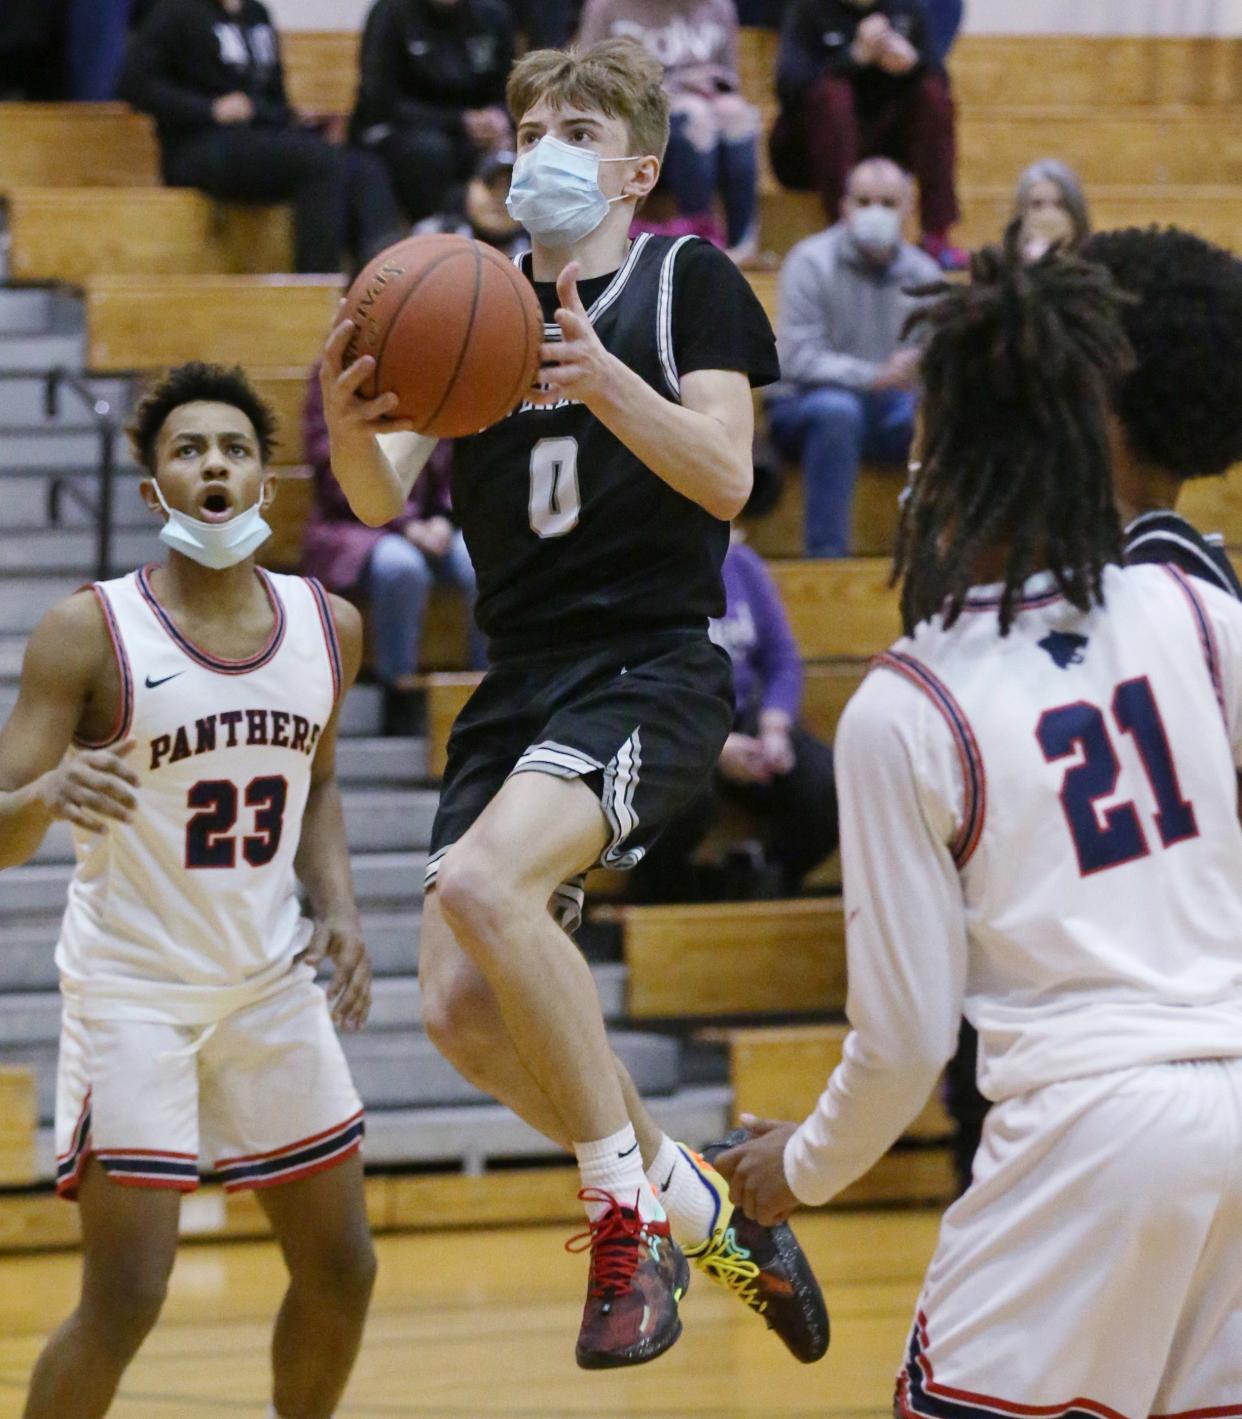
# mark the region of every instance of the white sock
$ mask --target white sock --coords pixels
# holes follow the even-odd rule
[[[644,1172],[641,1155],[633,1126],[627,1122],[625,1127],[609,1137],[589,1142],[575,1142],[573,1146],[579,1166],[583,1190],[607,1194],[623,1206],[636,1209],[644,1220],[663,1220],[665,1214]],[[607,1210],[607,1200],[602,1198],[584,1200],[588,1216],[593,1220]]]
[[[716,1227],[721,1209],[720,1195],[702,1176],[699,1161],[665,1134],[647,1176],[668,1215],[674,1240],[684,1248],[694,1248],[705,1242]],[[710,1168],[710,1164],[702,1163],[701,1167]]]

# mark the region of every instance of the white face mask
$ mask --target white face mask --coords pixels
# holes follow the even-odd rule
[[[853,209],[848,216],[848,225],[855,242],[869,254],[882,255],[895,251],[901,240],[901,213],[893,208],[875,204]]]
[[[227,569],[243,561],[271,536],[272,529],[262,516],[263,495],[262,490],[255,504],[227,522],[217,524],[203,521],[170,508],[157,483],[153,478],[152,483],[158,502],[168,516],[158,538],[164,545],[186,556],[202,566],[215,570]]]
[[[570,246],[586,237],[602,223],[612,203],[628,199],[622,197],[606,198],[598,184],[599,163],[637,161],[638,157],[604,158],[587,148],[569,144],[551,136],[544,136],[516,160],[506,207],[511,217],[522,225],[536,242],[552,247]]]

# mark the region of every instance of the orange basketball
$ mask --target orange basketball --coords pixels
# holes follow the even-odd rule
[[[376,358],[376,370],[360,391],[367,399],[388,391],[398,395],[397,417],[411,419],[421,433],[450,438],[477,432],[510,414],[529,390],[538,367],[544,320],[532,286],[511,261],[494,249],[468,237],[442,234],[411,237],[383,251],[361,272],[349,290],[343,314],[357,325],[345,353],[346,365],[367,354]]]

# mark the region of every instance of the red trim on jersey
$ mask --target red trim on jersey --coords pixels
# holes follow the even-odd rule
[[[255,570],[274,612],[274,624],[267,643],[255,654],[240,660],[230,660],[214,656],[191,641],[184,635],[155,596],[150,583],[150,573],[158,564],[151,563],[141,568],[137,574],[137,583],[140,593],[169,637],[189,658],[205,668],[223,674],[240,675],[259,669],[273,658],[284,639],[288,618],[283,604],[269,575],[259,566]]]
[[[935,1380],[932,1364],[925,1352],[930,1344],[925,1313],[919,1311],[916,1321],[922,1348],[915,1358],[923,1375],[923,1388],[932,1396],[1029,1419],[1052,1419],[1075,1409],[1097,1415],[1101,1419],[1128,1419],[1122,1413],[1100,1402],[1078,1396],[1061,1404],[1031,1406],[945,1385]],[[909,1406],[908,1376],[903,1373],[898,1391],[898,1400],[902,1415],[914,1419],[923,1419],[922,1412]]]
[[[926,694],[945,720],[954,738],[963,777],[964,805],[963,820],[956,838],[949,848],[959,871],[967,865],[978,845],[984,826],[987,802],[985,769],[982,756],[968,718],[945,684],[920,660],[905,652],[890,651],[877,656],[872,663],[895,671]]]
[[[334,704],[340,697],[343,674],[343,664],[338,633],[330,602],[321,583],[314,577],[304,578],[312,591],[325,639],[333,683],[333,698]]]
[[[134,696],[132,675],[128,657],[114,611],[100,585],[91,583],[90,589],[94,594],[102,612],[118,671],[121,693],[116,722],[110,734],[102,740],[94,741],[75,735],[74,743],[83,749],[94,750],[106,748],[123,740],[131,728]]]

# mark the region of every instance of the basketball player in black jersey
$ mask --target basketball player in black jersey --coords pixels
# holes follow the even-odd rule
[[[1097,233],[1085,246],[1083,256],[1107,268],[1119,286],[1136,298],[1122,313],[1136,363],[1118,389],[1114,435],[1114,483],[1125,530],[1127,561],[1169,563],[1242,599],[1242,587],[1218,537],[1205,535],[1175,509],[1184,485],[1194,479],[1222,476],[1242,458],[1242,263],[1229,252],[1184,230],[1150,228]]]
[[[728,659],[707,638],[707,619],[723,611],[721,571],[729,525],[751,490],[752,388],[778,375],[772,329],[748,285],[722,253],[698,240],[627,235],[637,205],[655,186],[669,127],[660,66],[636,43],[611,39],[583,53],[537,50],[514,67],[507,91],[519,138],[509,209],[529,229],[534,249],[523,265],[542,302],[548,332],[537,386],[516,413],[455,448],[454,502],[479,579],[478,622],[490,638],[494,665],[454,726],[432,847],[420,947],[426,1030],[462,1073],[579,1156],[592,1268],[576,1359],[586,1368],[636,1364],[659,1356],[679,1335],[678,1302],[689,1278],[683,1252],[765,1318],[800,1360],[816,1360],[827,1346],[827,1318],[815,1281],[787,1227],[764,1229],[731,1207],[719,1173],[656,1128],[609,1046],[590,972],[568,935],[581,914],[583,873],[597,863],[629,868],[709,776],[732,720]],[[356,392],[373,367],[366,359],[341,372],[348,322],[329,339],[322,372],[334,470],[356,513],[373,524],[393,517],[432,442],[385,421],[394,399],[362,400]]]

